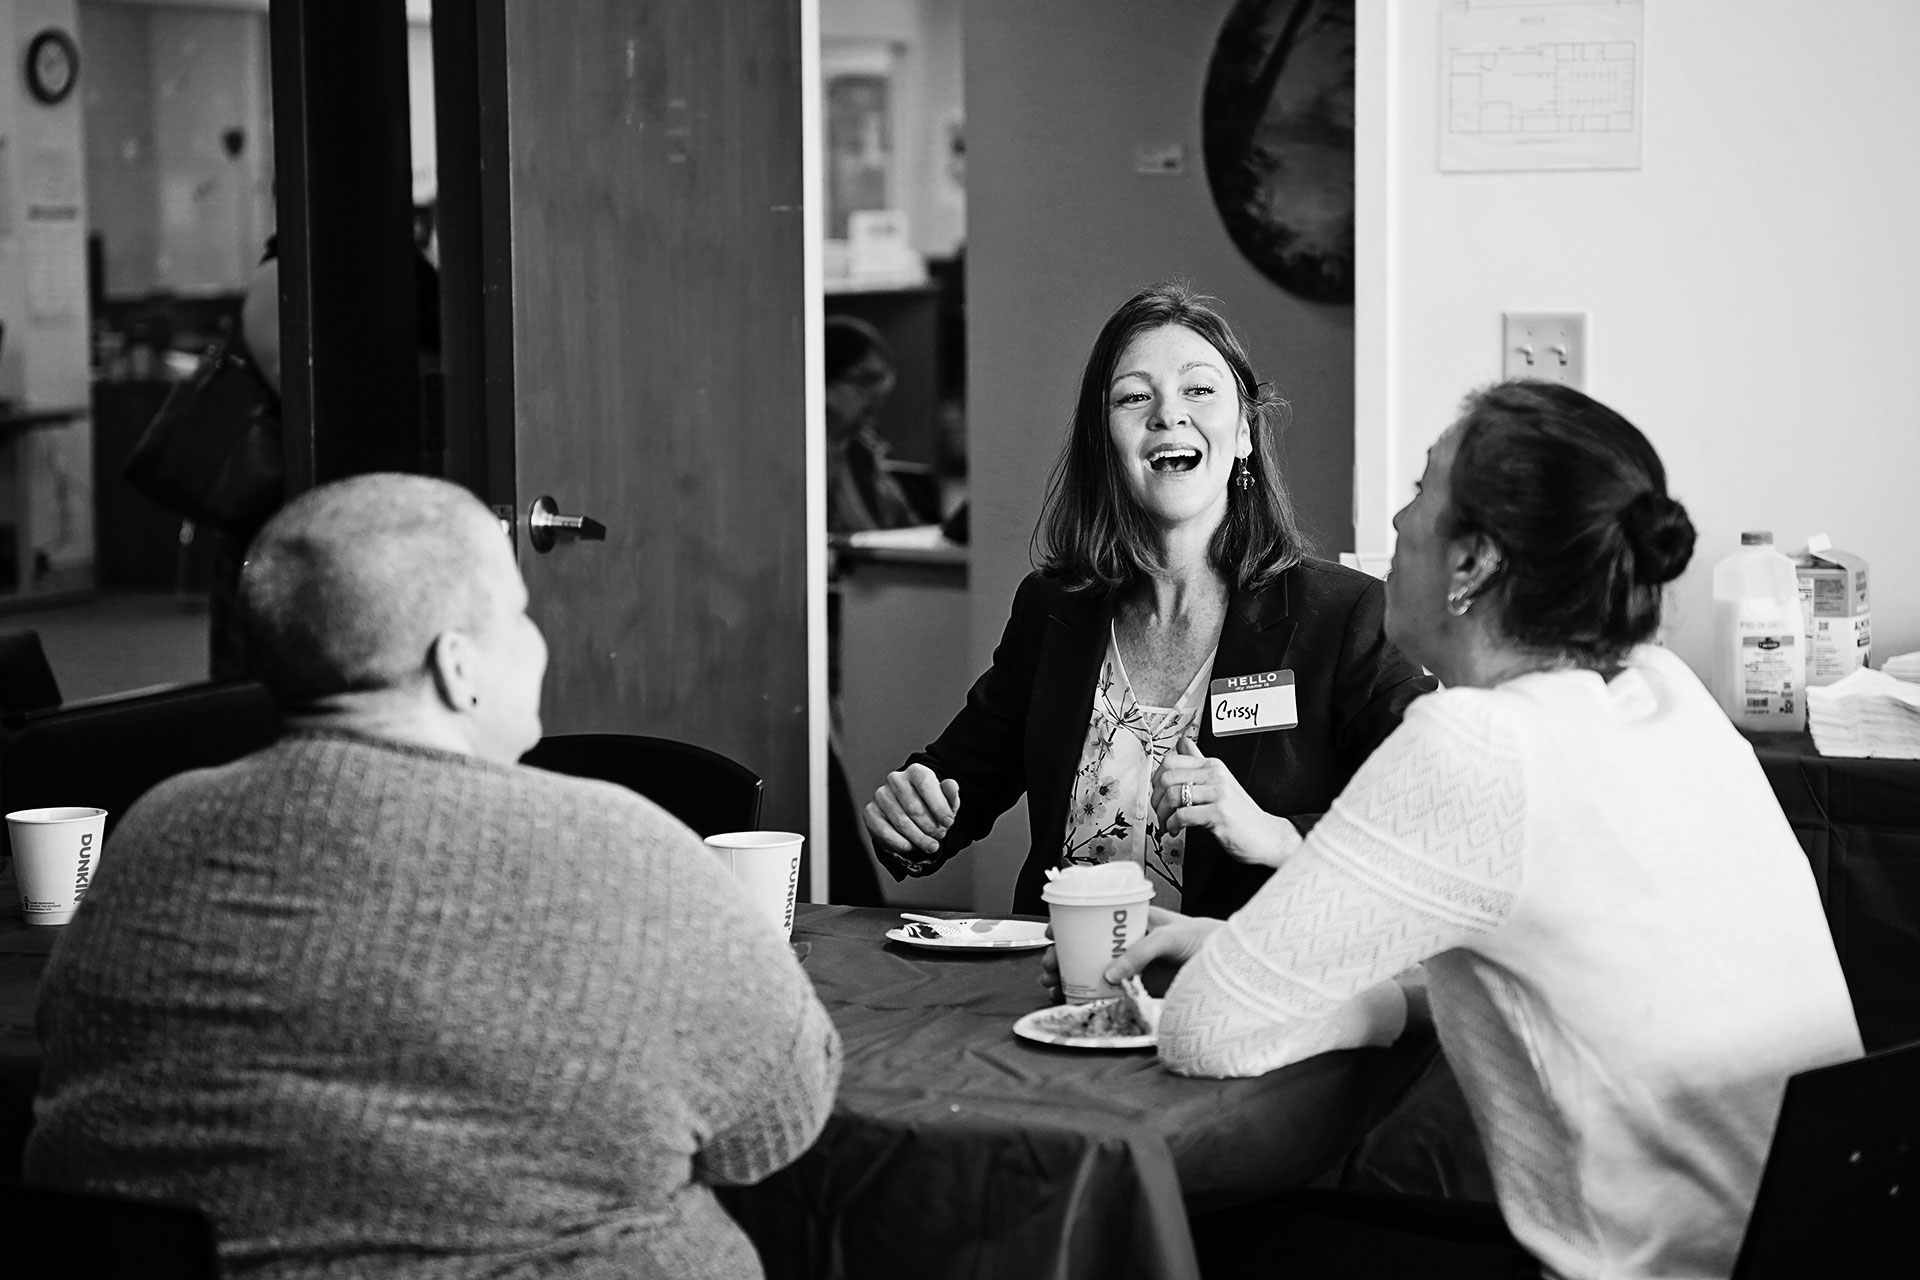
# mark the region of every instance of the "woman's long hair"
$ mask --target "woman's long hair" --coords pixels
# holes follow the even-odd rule
[[[1120,358],[1138,335],[1169,325],[1181,325],[1210,343],[1229,364],[1253,444],[1247,463],[1255,483],[1247,490],[1230,481],[1226,512],[1209,545],[1209,561],[1240,592],[1268,585],[1307,552],[1279,466],[1276,436],[1287,406],[1256,376],[1244,348],[1208,298],[1196,295],[1184,282],[1165,282],[1143,289],[1118,308],[1104,324],[1086,361],[1069,435],[1051,473],[1046,500],[1035,533],[1037,567],[1062,580],[1068,589],[1105,597],[1127,590],[1157,564],[1158,550],[1151,522],[1128,483],[1109,430],[1109,386]]]

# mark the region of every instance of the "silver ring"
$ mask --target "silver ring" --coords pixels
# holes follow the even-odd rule
[[[1191,782],[1183,782],[1181,796],[1181,808],[1189,807],[1191,804]]]

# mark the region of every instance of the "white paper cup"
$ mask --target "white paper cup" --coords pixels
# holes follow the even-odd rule
[[[56,925],[70,922],[98,866],[107,811],[99,808],[59,807],[21,810],[6,815],[25,921],[33,925]]]
[[[1067,1003],[1085,1003],[1120,995],[1119,990],[1101,977],[1106,967],[1147,931],[1148,908],[1154,894],[1150,883],[1124,892],[1101,894],[1075,894],[1057,891],[1057,882],[1044,885],[1041,895],[1048,904],[1062,991]]]
[[[804,836],[783,832],[757,831],[718,834],[706,837],[705,843],[742,886],[743,894],[754,910],[770,921],[784,939],[791,936]]]

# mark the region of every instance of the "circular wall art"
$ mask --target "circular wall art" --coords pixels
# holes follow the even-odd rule
[[[56,28],[48,28],[35,35],[28,46],[26,56],[26,74],[29,90],[38,101],[48,105],[58,104],[70,95],[77,81],[79,66],[79,52],[71,36]]]
[[[1354,222],[1354,101],[1355,21],[1353,0],[1237,0],[1222,27],[1211,62],[1203,97],[1204,156],[1214,202],[1235,245],[1263,274],[1293,294],[1316,302],[1351,303],[1353,296]]]

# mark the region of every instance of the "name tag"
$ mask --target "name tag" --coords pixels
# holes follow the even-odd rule
[[[1290,669],[1213,680],[1209,687],[1209,715],[1212,732],[1217,737],[1292,728],[1298,724],[1295,676]]]

